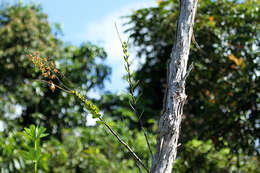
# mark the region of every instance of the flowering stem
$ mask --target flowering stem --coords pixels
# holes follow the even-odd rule
[[[149,173],[149,171],[147,167],[146,167],[142,161],[137,155],[129,146],[127,143],[122,140],[119,136],[107,123],[104,119],[102,119],[101,115],[97,106],[92,103],[88,100],[84,98],[84,96],[78,92],[74,90],[70,92],[78,98],[84,103],[84,107],[92,114],[93,118],[98,118],[109,130],[117,139],[131,154],[134,159],[143,166],[145,170]]]
[[[132,75],[130,70],[129,55],[128,50],[128,46],[126,42],[122,42],[118,29],[116,23],[115,25],[119,39],[121,43],[123,50],[125,65],[125,69],[127,73],[127,76],[128,80],[127,80],[129,84],[129,89],[131,97],[131,100],[130,105],[138,119],[140,124],[140,126],[144,134],[147,145],[150,152],[150,154],[152,158],[152,160],[154,159],[152,151],[148,138],[147,134],[144,128],[143,124],[141,120],[141,115],[137,110],[137,106],[136,104],[137,100],[134,95],[134,90],[138,83],[137,81],[135,85],[132,79]]]

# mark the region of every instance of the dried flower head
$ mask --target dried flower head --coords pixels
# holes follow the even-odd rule
[[[55,73],[58,73],[58,70],[56,68],[52,71]]]
[[[38,52],[34,55],[31,54],[27,55],[28,59],[41,71],[41,75],[45,78],[47,78],[50,80],[39,80],[46,83],[48,83],[49,87],[52,91],[54,91],[56,87],[66,92],[70,93],[71,91],[71,89],[67,87],[67,86],[62,83],[62,80],[60,80],[57,73],[59,73],[59,72],[55,65],[54,61],[52,61],[46,57],[42,58],[40,57],[40,53]],[[56,79],[55,81],[59,83],[58,84],[54,84],[52,80],[53,80]],[[57,85],[60,84],[61,86]]]
[[[55,79],[55,75],[51,75],[50,79],[51,77],[51,79]]]
[[[50,88],[53,92],[55,90],[55,86],[53,82],[51,80],[50,83]]]
[[[55,66],[53,61],[51,61],[50,64],[50,66],[54,67]]]
[[[47,78],[54,79],[55,77],[54,73],[57,73],[58,71],[55,66],[55,63],[53,61],[49,61],[47,57],[43,58],[40,58],[40,53],[38,52],[37,51],[35,56],[34,56],[31,54],[28,55],[28,57],[29,61],[30,61],[39,69],[40,69],[41,72],[43,77]]]

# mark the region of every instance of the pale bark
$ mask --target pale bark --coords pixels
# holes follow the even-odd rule
[[[164,106],[164,111],[159,121],[158,134],[157,139],[156,154],[154,160],[153,158],[151,173],[171,173],[172,168],[177,154],[178,141],[181,121],[183,112],[183,107],[186,101],[185,86],[185,81],[191,69],[190,67],[187,71],[188,54],[189,54],[191,39],[193,31],[193,27],[197,6],[197,0],[180,0],[180,13],[177,25],[176,34],[173,48],[171,54],[170,61],[167,74],[167,87],[165,95]]]

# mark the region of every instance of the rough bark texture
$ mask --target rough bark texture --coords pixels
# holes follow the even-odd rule
[[[168,69],[167,76],[168,84],[165,95],[164,106],[164,111],[159,121],[158,135],[157,138],[156,154],[154,159],[152,165],[151,173],[171,173],[172,168],[176,157],[177,152],[178,142],[180,127],[183,111],[183,107],[185,103],[186,99],[185,88],[185,81],[191,68],[187,69],[187,65],[191,39],[193,31],[193,27],[197,6],[197,0],[180,0],[180,15],[178,20],[176,33],[174,45],[172,50],[171,57]]]

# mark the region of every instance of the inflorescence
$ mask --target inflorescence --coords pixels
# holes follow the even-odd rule
[[[63,84],[57,75],[59,72],[54,63],[54,62],[45,57],[46,58],[40,58],[40,55],[37,51],[36,56],[34,56],[31,54],[28,55],[28,59],[41,71],[41,75],[46,78],[48,78],[48,81],[42,80],[41,81],[49,84],[52,91],[54,91],[56,87],[68,93],[75,95],[80,101],[84,103],[84,107],[92,114],[93,118],[97,118],[101,117],[101,115],[97,106],[92,103],[91,101],[87,100],[84,96],[74,89],[70,89]],[[59,83],[64,87],[62,87],[58,85],[53,82],[54,79],[58,79],[56,80],[60,82]]]
[[[53,79],[57,78],[57,73],[59,72],[55,65],[53,61],[51,61],[47,58],[40,58],[40,56],[39,52],[36,52],[36,55],[34,56],[31,54],[28,55],[28,59],[39,69],[40,69],[42,76],[49,79],[48,84],[49,82],[50,88],[53,92],[55,89],[55,85],[52,80],[55,80]]]

